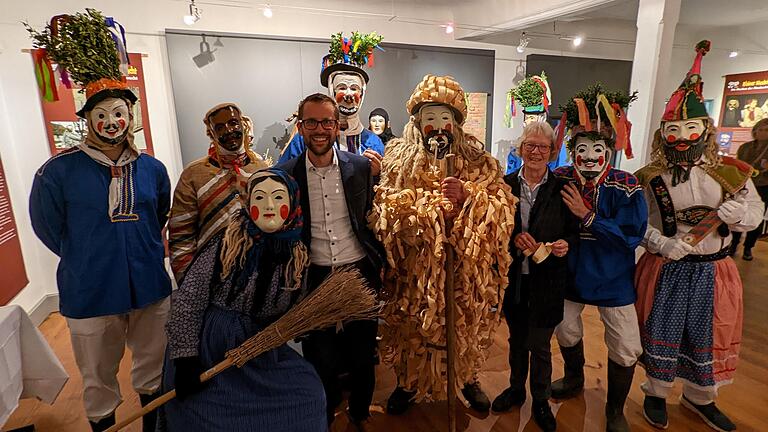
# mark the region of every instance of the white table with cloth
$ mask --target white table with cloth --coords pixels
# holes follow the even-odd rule
[[[69,378],[64,368],[45,339],[21,307],[13,305],[0,307],[0,427],[6,422],[18,405],[21,398],[36,398],[48,404],[52,404]]]

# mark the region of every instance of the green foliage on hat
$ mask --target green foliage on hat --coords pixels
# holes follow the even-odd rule
[[[596,120],[597,114],[595,110],[595,106],[597,102],[597,95],[604,94],[609,102],[618,104],[622,109],[626,109],[631,103],[637,99],[637,90],[629,95],[621,91],[607,91],[600,82],[590,86],[586,89],[578,92],[571,97],[565,105],[559,105],[560,111],[567,114],[567,123],[569,127],[579,124],[579,119],[578,108],[573,99],[580,98],[584,100],[589,113],[590,119]],[[601,120],[607,121],[607,115],[601,104],[600,109]]]
[[[54,29],[51,24],[46,25],[45,29],[38,32],[27,23],[23,23],[33,40],[33,47],[45,49],[49,58],[55,63],[66,70],[74,82],[81,86],[105,78],[120,80],[122,76],[120,69],[120,60],[113,40],[105,22],[105,18],[102,13],[94,9],[87,8],[85,13],[78,13],[64,17],[58,21],[58,28]]]
[[[545,93],[545,89],[531,77],[527,77],[518,84],[518,86],[510,90],[515,100],[523,107],[530,107],[542,105],[542,98]],[[539,76],[546,81],[546,75],[543,71]]]

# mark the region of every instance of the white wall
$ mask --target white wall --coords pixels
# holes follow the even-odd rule
[[[4,162],[30,283],[12,302],[20,305],[29,312],[44,298],[56,293],[55,274],[57,258],[38,241],[31,229],[27,208],[34,173],[50,156],[43,118],[30,55],[21,51],[32,46],[27,34],[20,22],[26,21],[39,29],[54,15],[79,11],[92,6],[91,2],[68,0],[41,0],[30,2],[0,0],[0,133],[0,152]],[[375,10],[373,6],[334,0],[322,2],[325,8],[342,10],[354,7],[358,11],[382,15],[359,15],[334,16],[301,10],[274,8],[274,19],[264,19],[260,9],[203,5],[203,17],[193,28],[202,31],[318,38],[325,38],[338,31],[378,31],[388,42],[489,49],[496,51],[492,139],[494,155],[505,161],[507,148],[498,148],[498,141],[513,141],[521,128],[510,130],[503,126],[505,92],[511,87],[517,61],[525,57],[515,51],[514,47],[457,41],[437,26],[388,20],[384,15],[392,10]],[[188,28],[180,21],[186,7],[185,2],[170,0],[139,0],[132,2],[104,1],[99,4],[105,14],[116,18],[126,27],[129,51],[147,54],[143,60],[149,112],[156,157],[166,165],[174,185],[183,167],[181,160],[164,35],[165,28]],[[453,14],[434,5],[419,7],[398,4],[395,12],[402,21],[413,21],[419,16],[449,20]],[[304,1],[303,5],[316,6],[317,2]]]

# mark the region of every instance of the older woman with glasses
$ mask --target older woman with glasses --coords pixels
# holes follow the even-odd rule
[[[551,371],[550,340],[557,325],[562,319],[565,292],[570,280],[566,256],[570,246],[578,240],[579,222],[560,197],[566,182],[555,177],[546,164],[556,157],[559,149],[554,146],[555,135],[550,125],[544,122],[535,122],[526,126],[516,145],[524,163],[519,170],[506,176],[505,180],[519,199],[510,251],[515,258],[510,271],[510,285],[505,294],[503,308],[510,335],[510,386],[493,401],[492,409],[497,412],[505,412],[516,406],[522,406],[526,398],[525,385],[530,366],[530,385],[533,402],[532,412],[535,421],[545,431],[555,431],[556,423],[549,406]]]

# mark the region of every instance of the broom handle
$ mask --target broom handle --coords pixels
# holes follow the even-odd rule
[[[140,410],[133,413],[125,419],[106,430],[106,432],[116,432],[138,419],[158,408],[166,403],[176,397],[176,390],[171,390],[151,402]],[[200,381],[205,382],[232,366],[234,365],[232,358],[227,357],[221,362],[204,372],[200,376]]]
[[[449,242],[446,242],[446,256],[445,265],[446,277],[444,289],[444,294],[446,305],[446,331],[447,353],[447,383],[449,432],[454,432],[456,429],[456,395],[455,374],[454,370],[455,364],[455,307],[454,274],[454,251]],[[446,177],[452,177],[454,173],[454,155],[449,153],[446,157]],[[453,225],[453,219],[445,220],[445,230],[446,236],[449,240]]]

